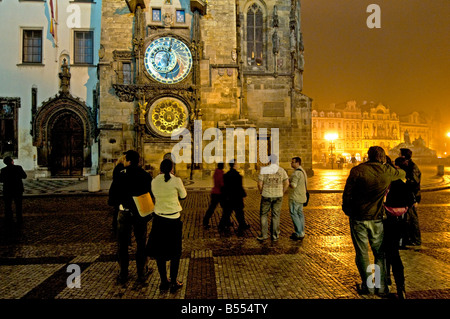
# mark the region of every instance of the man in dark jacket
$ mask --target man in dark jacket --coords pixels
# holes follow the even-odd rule
[[[373,288],[378,288],[378,293],[382,295],[388,292],[385,277],[385,254],[382,245],[384,232],[383,225],[383,218],[384,210],[383,203],[386,192],[391,182],[400,179],[405,179],[406,175],[404,171],[385,164],[386,160],[385,150],[378,146],[369,147],[368,154],[369,160],[352,168],[344,188],[342,209],[349,218],[352,239],[356,254],[356,264],[362,280],[362,285],[358,287],[360,293],[376,292]],[[372,275],[371,268],[369,262],[369,257],[368,244],[370,244],[375,260],[375,286],[371,283]]]
[[[11,223],[13,219],[12,203],[14,200],[16,211],[16,216],[18,225],[23,223],[22,209],[22,200],[24,189],[22,179],[26,179],[27,175],[21,166],[15,165],[12,157],[6,156],[3,161],[6,167],[2,168],[0,174],[0,182],[3,182],[3,194],[5,206],[5,215],[6,223]]]
[[[406,238],[403,238],[402,246],[408,245],[417,246],[421,246],[421,234],[419,224],[419,220],[417,212],[417,205],[421,200],[421,192],[420,188],[421,178],[421,172],[417,164],[412,161],[412,150],[405,148],[400,149],[401,156],[408,160],[408,165],[406,169],[406,183],[411,192],[415,195],[416,200],[417,204],[410,207],[405,215],[406,219],[406,234],[404,234]]]
[[[138,196],[149,192],[152,196],[151,189],[152,176],[139,166],[139,155],[136,151],[130,150],[125,153],[124,169],[119,173],[117,182],[119,198],[119,204],[122,206],[119,212],[118,219],[118,256],[120,268],[119,282],[123,284],[128,280],[128,271],[129,261],[128,248],[131,237],[131,229],[134,228],[134,234],[137,246],[136,253],[136,265],[138,276],[138,281],[145,281],[152,270],[147,268],[147,259],[145,251],[148,217],[141,217],[134,202],[133,196]]]
[[[223,213],[219,226],[219,230],[226,230],[229,226],[231,224],[230,219],[232,211],[234,211],[236,215],[236,218],[239,224],[238,228],[238,232],[242,233],[242,232],[251,227],[245,222],[244,211],[244,198],[246,197],[246,193],[243,187],[242,177],[236,169],[240,168],[239,167],[237,162],[231,161],[229,164],[230,169],[224,176],[223,199],[224,204]]]

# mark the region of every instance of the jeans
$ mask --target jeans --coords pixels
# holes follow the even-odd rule
[[[280,216],[283,197],[273,197],[275,198],[261,197],[260,210],[261,235],[261,236],[267,239],[268,235],[268,214],[270,210],[272,212],[271,221],[271,231],[272,239],[277,240],[280,234],[279,227]]]
[[[386,278],[385,255],[383,244],[384,230],[382,220],[355,220],[350,218],[351,237],[355,249],[356,255],[355,261],[362,280],[362,287],[366,288],[368,287],[371,292],[371,286],[366,283],[373,278],[370,268],[368,244],[370,244],[374,257],[374,261],[377,266],[375,269],[375,284],[374,288],[378,288],[379,292],[383,293],[387,292]],[[377,276],[377,267],[379,270],[379,276]],[[379,279],[379,286],[377,286],[377,279]]]
[[[137,247],[136,252],[136,266],[138,275],[142,275],[145,269],[147,256],[145,252],[147,225],[147,219],[141,218],[137,212],[134,213],[130,211],[119,211],[118,220],[118,259],[120,267],[120,277],[126,278],[128,274],[129,259],[128,248],[131,237],[131,231],[133,227]]]
[[[304,218],[303,209],[303,203],[301,203],[291,200],[289,200],[289,208],[291,217],[294,225],[295,233],[298,237],[303,237],[305,236],[304,227],[305,222]]]

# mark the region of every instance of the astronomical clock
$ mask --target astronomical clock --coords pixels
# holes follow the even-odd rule
[[[145,50],[144,59],[144,66],[149,76],[154,80],[162,84],[174,85],[184,80],[189,74],[192,68],[193,61],[191,51],[185,43],[173,37],[167,36],[156,39],[149,44]],[[179,99],[171,97],[163,97],[153,102],[147,114],[147,124],[149,128],[158,135],[164,137],[169,137],[174,133],[179,133],[188,126],[189,118],[189,112],[184,102]]]

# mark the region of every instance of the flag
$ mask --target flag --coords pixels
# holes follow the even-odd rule
[[[50,16],[51,14],[50,21],[50,32],[54,39],[56,44],[57,38],[56,26],[57,24],[57,11],[58,13],[57,4],[57,0],[55,0],[55,7],[53,4],[53,0],[50,0]]]

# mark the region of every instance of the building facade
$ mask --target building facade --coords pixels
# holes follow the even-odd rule
[[[155,171],[164,157],[173,157],[176,162],[176,171],[180,176],[195,178],[210,174],[218,162],[236,157],[245,174],[253,174],[265,162],[263,154],[278,153],[280,165],[288,167],[292,156],[301,156],[307,169],[312,169],[311,126],[311,99],[302,93],[303,79],[303,42],[301,30],[301,6],[299,0],[280,1],[244,0],[187,1],[173,0],[104,0],[102,10],[102,29],[99,68],[99,132],[100,153],[99,162],[101,171],[108,175],[122,151],[132,148],[140,152],[145,169]],[[240,132],[244,134],[244,148],[237,146]]]
[[[0,151],[1,157],[10,156],[27,171],[34,172],[36,177],[61,176],[81,176],[89,174],[98,164],[98,153],[96,139],[96,105],[98,49],[100,44],[101,0],[91,1],[57,0],[49,1],[16,0],[12,1],[0,1],[0,24],[2,39],[0,82]]]
[[[326,108],[313,107],[312,114],[312,129],[313,163],[329,166],[342,158],[346,163],[350,163],[353,157],[359,162],[363,160],[367,153],[368,148],[375,145],[383,147],[387,153],[393,148],[409,138],[411,143],[417,139],[423,139],[426,147],[430,146],[431,127],[427,120],[416,111],[404,116],[400,116],[382,104],[368,103],[359,104],[355,101],[349,101],[343,104],[337,105],[333,104]],[[327,134],[335,133],[337,137],[333,140],[327,139]]]

